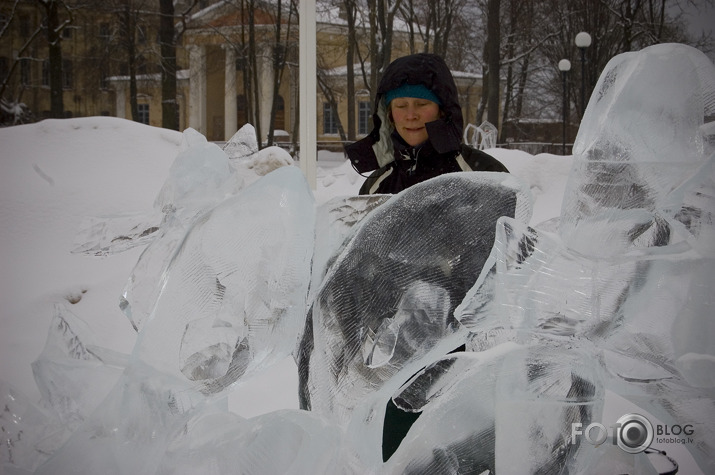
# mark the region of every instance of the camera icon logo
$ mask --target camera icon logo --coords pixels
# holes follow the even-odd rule
[[[622,450],[628,453],[635,454],[645,451],[653,441],[654,433],[653,427],[649,420],[640,414],[626,414],[619,418],[615,425],[616,429],[616,443]]]

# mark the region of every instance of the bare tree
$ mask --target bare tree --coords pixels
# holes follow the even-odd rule
[[[487,120],[493,124],[499,124],[500,75],[500,45],[501,41],[500,16],[500,12],[501,0],[488,0],[487,27],[488,32],[487,39],[487,62],[488,66],[487,75]]]
[[[291,32],[294,18],[297,16],[297,5],[292,1],[288,1],[288,17],[286,21],[286,27],[282,29],[283,19],[283,5],[281,0],[278,0],[276,9],[274,42],[272,52],[273,89],[271,110],[267,140],[268,145],[274,142],[274,137],[277,108],[279,101],[279,93],[282,82],[283,73],[291,47]]]
[[[422,51],[434,53],[446,58],[451,50],[460,49],[462,43],[450,44],[451,33],[459,29],[460,19],[463,12],[464,0],[423,0],[419,1],[411,0],[402,1],[400,12],[408,27],[410,38],[411,51],[416,52],[417,37],[423,45]]]
[[[348,117],[347,124],[347,140],[356,140],[356,120],[355,99],[356,95],[355,82],[355,73],[354,69],[355,61],[355,53],[358,48],[357,39],[357,2],[354,0],[345,0],[344,4],[347,26],[347,43],[346,60],[347,82],[346,86],[348,99],[347,110]]]
[[[176,35],[174,26],[175,18],[174,4],[173,0],[160,0],[160,19],[159,38],[161,58],[161,81],[162,103],[162,126],[168,129],[179,130],[177,101],[176,100],[177,90],[176,73],[177,69],[176,48]]]
[[[369,15],[370,55],[370,90],[373,97],[383,73],[385,69],[391,61],[394,22],[402,0],[368,0]]]
[[[57,0],[38,0],[38,4],[44,11],[45,16],[46,34],[48,45],[49,73],[50,95],[50,113],[52,118],[62,118],[64,114],[63,91],[63,74],[62,49],[61,45],[62,37],[62,32],[66,27],[72,23],[72,12],[63,1]],[[60,16],[60,10],[66,11],[67,18],[63,20]]]
[[[17,51],[17,59],[13,61],[6,74],[2,79],[2,83],[0,83],[0,98],[4,98],[16,70],[19,65],[21,60],[25,59],[25,53],[36,41],[41,35],[43,31],[42,25],[38,25],[35,30],[31,33],[27,39]],[[16,18],[16,13],[19,0],[14,0],[13,4],[10,10],[6,15],[7,20],[0,31],[0,41],[4,40],[9,40],[9,29]],[[10,102],[19,102],[21,93],[19,91]]]
[[[181,26],[178,30],[175,26],[177,20],[175,4],[175,0],[159,0],[159,34],[161,81],[162,111],[162,127],[178,131],[180,125],[178,121],[177,84],[177,47],[183,34],[186,30],[187,18],[198,4],[200,0],[193,0],[185,4],[178,17],[181,21]]]
[[[320,89],[327,102],[333,111],[333,115],[340,138],[343,142],[347,140],[346,134],[338,113],[338,101],[335,95],[335,87],[330,84],[330,80],[325,73],[325,70],[319,70],[317,76],[317,82]]]

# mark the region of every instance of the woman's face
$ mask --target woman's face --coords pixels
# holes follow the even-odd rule
[[[415,146],[427,141],[428,135],[424,124],[439,119],[440,111],[438,104],[432,101],[426,99],[405,97],[394,98],[390,103],[390,109],[395,128],[404,141],[411,146]]]

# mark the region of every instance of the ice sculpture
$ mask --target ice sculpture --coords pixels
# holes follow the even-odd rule
[[[308,318],[312,320],[314,350],[307,341],[300,354],[301,387],[302,405],[343,424],[350,420],[352,410],[359,401],[379,388],[412,360],[418,359],[441,341],[458,330],[451,313],[475,281],[493,245],[495,224],[498,217],[507,215],[528,221],[530,210],[530,196],[511,175],[499,173],[448,174],[408,189],[381,205],[360,222],[328,271],[314,301]],[[443,355],[459,346],[461,341],[452,348],[443,348]]]
[[[525,187],[509,174],[465,173],[437,177],[393,196],[339,198],[317,210],[300,172],[274,150],[267,152],[266,167],[257,166],[249,137],[237,137],[222,155],[189,130],[186,139],[203,152],[217,161],[195,177],[189,166],[161,195],[162,209],[199,203],[185,229],[164,241],[141,282],[157,285],[155,298],[146,297],[137,344],[128,362],[88,345],[87,331],[60,307],[46,350],[34,366],[48,409],[28,404],[13,389],[0,382],[4,405],[2,462],[11,472],[136,474],[225,473],[236,470],[308,473],[648,473],[654,470],[640,446],[629,452],[609,442],[597,446],[574,436],[573,424],[614,423],[601,420],[606,390],[629,399],[667,426],[692,428],[689,449],[704,473],[715,473],[715,322],[711,295],[715,272],[715,67],[699,50],[669,43],[614,57],[599,79],[574,147],[574,164],[558,226],[528,228],[530,205]],[[301,373],[301,404],[312,411],[280,411],[248,420],[229,414],[225,397],[231,387],[297,347]],[[111,361],[125,371],[95,412],[90,409],[99,396],[77,392],[76,374],[102,372],[103,389],[111,379],[101,366]],[[385,462],[381,445],[388,401],[416,418]],[[205,178],[218,193],[212,203],[181,182],[180,178]],[[253,166],[251,186],[234,175]]]
[[[208,394],[222,391],[245,372],[259,369],[262,362],[290,354],[303,321],[313,245],[314,214],[312,196],[297,167],[284,167],[276,171],[215,208],[192,226],[173,259],[150,321],[141,334],[132,358],[163,372],[192,381],[200,391]]]
[[[159,228],[162,218],[160,212],[153,212],[145,215],[134,213],[118,216],[90,216],[83,219],[75,239],[77,246],[71,252],[94,256],[105,256],[121,252],[136,247],[148,244],[154,239]]]
[[[509,340],[537,348],[548,362],[550,352],[567,358],[577,350],[584,362],[592,361],[593,383],[602,377],[604,387],[630,400],[669,426],[690,426],[697,435],[688,447],[705,474],[715,470],[715,394],[712,379],[715,348],[708,336],[715,334],[714,311],[709,294],[715,274],[714,229],[715,193],[713,122],[715,115],[715,67],[700,51],[681,45],[659,45],[615,57],[599,79],[574,147],[574,164],[567,187],[558,235],[531,229],[504,217],[499,223],[493,256],[456,316],[473,334],[467,347],[480,351]],[[568,462],[572,470],[618,471],[603,458],[583,455]],[[565,398],[547,396],[536,390],[530,410],[534,413]],[[518,469],[531,472],[543,469],[546,447]],[[497,469],[510,460],[511,444],[501,450],[497,442]],[[499,378],[516,384],[513,371],[503,372]],[[520,365],[525,375],[534,364],[525,357]],[[515,390],[529,392],[527,381]],[[563,427],[562,439],[568,439],[568,427]],[[547,427],[543,420],[536,426]]]
[[[215,144],[208,142],[205,137],[193,129],[187,129],[184,133],[184,149],[176,158],[171,167],[167,178],[156,198],[154,208],[163,214],[153,240],[141,255],[130,276],[120,298],[120,307],[127,316],[135,330],[139,331],[147,320],[158,297],[168,264],[188,229],[196,218],[238,191],[244,184],[243,180],[230,165],[228,156]]]
[[[32,365],[34,376],[41,393],[43,402],[46,406],[52,408],[66,428],[71,431],[77,428],[103,400],[117,381],[128,362],[129,356],[102,348],[96,340],[88,324],[79,319],[63,305],[57,304],[45,347],[42,353]]]
[[[330,425],[316,414],[304,411],[281,410],[258,416],[247,421],[234,414],[223,411],[208,412],[189,421],[185,435],[176,439],[169,447],[156,472],[159,475],[178,475],[248,473],[301,474],[340,473],[345,459],[342,429],[335,425]]]
[[[293,164],[292,159],[285,151],[276,147],[268,147],[259,151],[253,126],[246,124],[221,148],[207,141],[205,137],[193,129],[187,129],[184,133],[184,149],[176,158],[154,204],[155,208],[164,215],[158,220],[160,224],[152,236],[153,240],[141,255],[130,276],[120,299],[120,307],[138,332],[152,311],[152,306],[157,299],[168,264],[188,229],[199,216],[275,169]],[[80,247],[93,250],[99,246],[91,241]]]
[[[598,262],[603,278],[621,275],[625,266],[633,277],[610,294],[612,331],[601,334],[608,386],[650,412],[667,424],[694,425],[696,438],[688,447],[705,473],[715,471],[715,386],[710,375],[715,374],[715,345],[707,335],[715,335],[714,307],[710,298],[715,269],[715,65],[700,51],[683,45],[671,44],[649,47],[640,52],[621,55],[611,61],[598,82],[574,147],[575,162],[566,192],[561,221],[561,235],[567,247]]]
[[[173,256],[151,315],[142,328],[128,366],[115,388],[94,414],[73,435],[65,446],[38,473],[63,473],[70,469],[86,473],[156,473],[160,457],[190,421],[206,411],[225,410],[225,390],[240,378],[245,378],[291,353],[304,320],[313,246],[314,206],[312,195],[299,169],[295,167],[282,167],[217,206],[194,223]]]
[[[15,474],[33,473],[62,443],[67,436],[68,431],[52,411],[30,402],[28,397],[9,384],[4,381],[0,380],[0,403],[2,407],[0,414],[0,434],[2,442],[0,446],[0,460],[2,473]]]
[[[480,150],[488,150],[497,146],[498,132],[498,128],[486,120],[479,126],[469,123],[465,128],[463,135],[464,142]]]

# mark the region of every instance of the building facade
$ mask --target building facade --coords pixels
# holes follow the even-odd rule
[[[273,142],[284,143],[297,139],[299,101],[298,22],[293,11],[277,12],[270,1],[249,12],[227,2],[204,2],[206,8],[185,18],[176,26],[182,31],[177,46],[177,96],[179,129],[194,128],[213,141],[226,141],[244,124],[251,123],[265,143],[272,136]],[[162,127],[161,76],[159,67],[158,16],[144,14],[133,19],[118,8],[109,9],[109,2],[90,11],[76,10],[62,40],[65,117],[105,115],[136,120],[157,127]],[[339,11],[332,9],[321,12],[317,20],[316,47],[319,81],[316,127],[319,144],[326,146],[347,140],[348,104],[353,103],[356,139],[369,132],[373,105],[366,79],[370,74],[368,63],[354,65],[354,97],[348,97],[346,59],[348,28]],[[47,64],[46,42],[38,41],[22,56],[17,53],[44,19],[34,2],[20,2],[23,13],[12,18],[12,41],[3,38],[0,48],[0,73],[7,73],[14,62],[21,71],[12,75],[13,79],[4,96],[25,102],[38,119],[49,116],[49,87],[42,67]],[[482,90],[481,75],[454,72],[466,118],[475,117]],[[391,56],[395,58],[406,54],[419,45],[398,27],[394,33]],[[127,38],[134,42],[134,66],[127,66]],[[363,31],[356,35],[366,41],[360,47],[360,57],[367,58],[367,33]],[[126,35],[127,28],[133,25],[135,34]],[[156,8],[158,0],[145,0]],[[136,103],[136,117],[132,113],[132,101]]]

